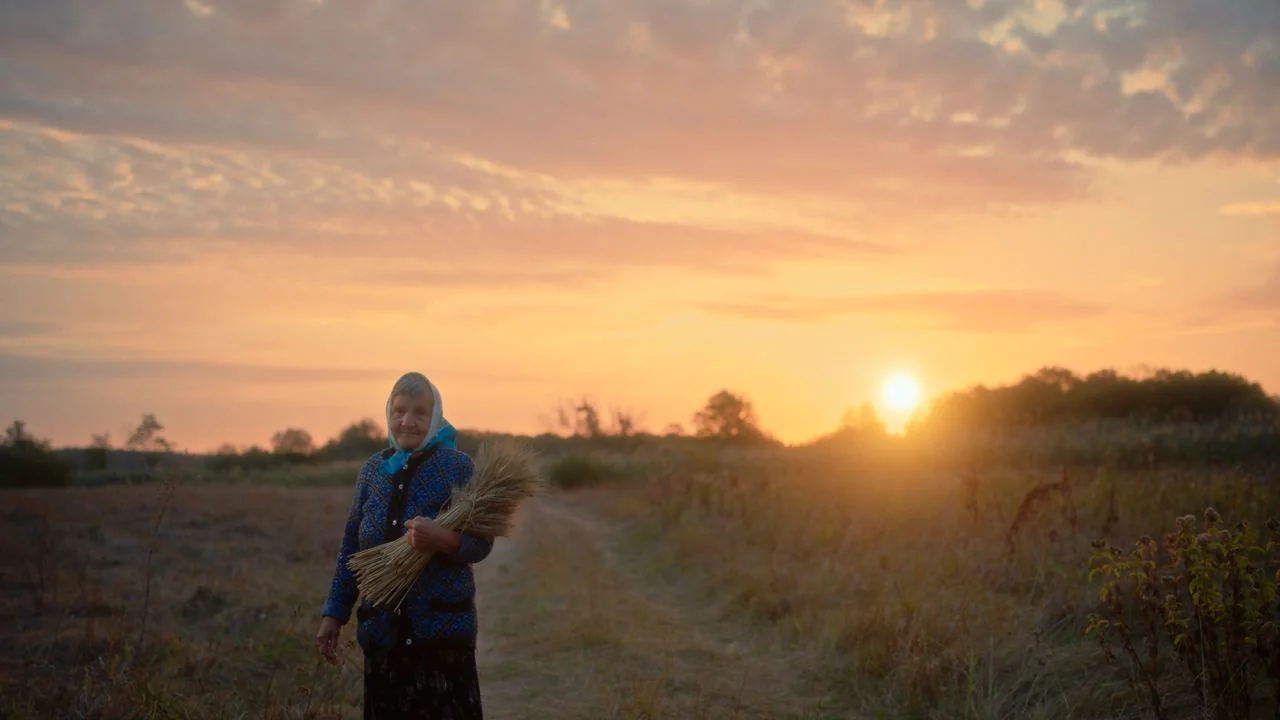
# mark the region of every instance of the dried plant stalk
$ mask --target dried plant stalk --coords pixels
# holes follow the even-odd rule
[[[536,494],[543,486],[534,455],[514,440],[503,439],[486,442],[480,449],[471,481],[453,489],[447,508],[436,517],[436,522],[447,529],[467,532],[486,537],[500,537],[508,534],[512,518],[520,503]],[[353,554],[346,563],[356,576],[360,593],[373,604],[399,608],[411,587],[432,558],[432,554],[416,550],[408,544],[407,535],[394,540]]]

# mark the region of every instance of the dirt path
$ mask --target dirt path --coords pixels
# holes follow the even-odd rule
[[[548,495],[526,506],[513,537],[498,541],[492,556],[477,566],[481,623],[480,669],[487,716],[496,720],[546,718],[739,718],[845,718],[847,714],[827,709],[806,683],[803,657],[777,647],[698,601],[686,588],[651,582],[641,562],[626,550],[622,531],[570,496]]]

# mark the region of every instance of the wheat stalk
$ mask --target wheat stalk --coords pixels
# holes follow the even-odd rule
[[[434,520],[448,530],[465,531],[489,538],[508,535],[513,516],[520,503],[537,493],[543,486],[534,455],[514,440],[502,439],[485,443],[480,449],[471,481],[453,489],[447,508]],[[432,557],[432,553],[417,550],[408,544],[407,535],[397,539],[353,554],[346,563],[356,576],[360,593],[373,604],[400,607],[410,588]]]

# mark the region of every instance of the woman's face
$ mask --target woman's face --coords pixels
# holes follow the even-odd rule
[[[433,408],[433,398],[428,392],[416,397],[396,396],[392,402],[390,421],[390,429],[399,446],[407,450],[411,450],[418,447],[426,437],[430,425]]]

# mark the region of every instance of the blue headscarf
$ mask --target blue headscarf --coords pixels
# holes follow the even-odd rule
[[[441,396],[437,388],[427,379],[423,377],[433,397],[432,417],[425,437],[418,447],[411,449],[401,447],[395,438],[391,426],[391,415],[395,392],[394,388],[386,403],[386,420],[389,444],[397,451],[379,464],[379,473],[386,475],[393,475],[405,467],[409,459],[413,454],[427,450],[437,445],[449,448],[456,448],[457,431],[443,416]]]

